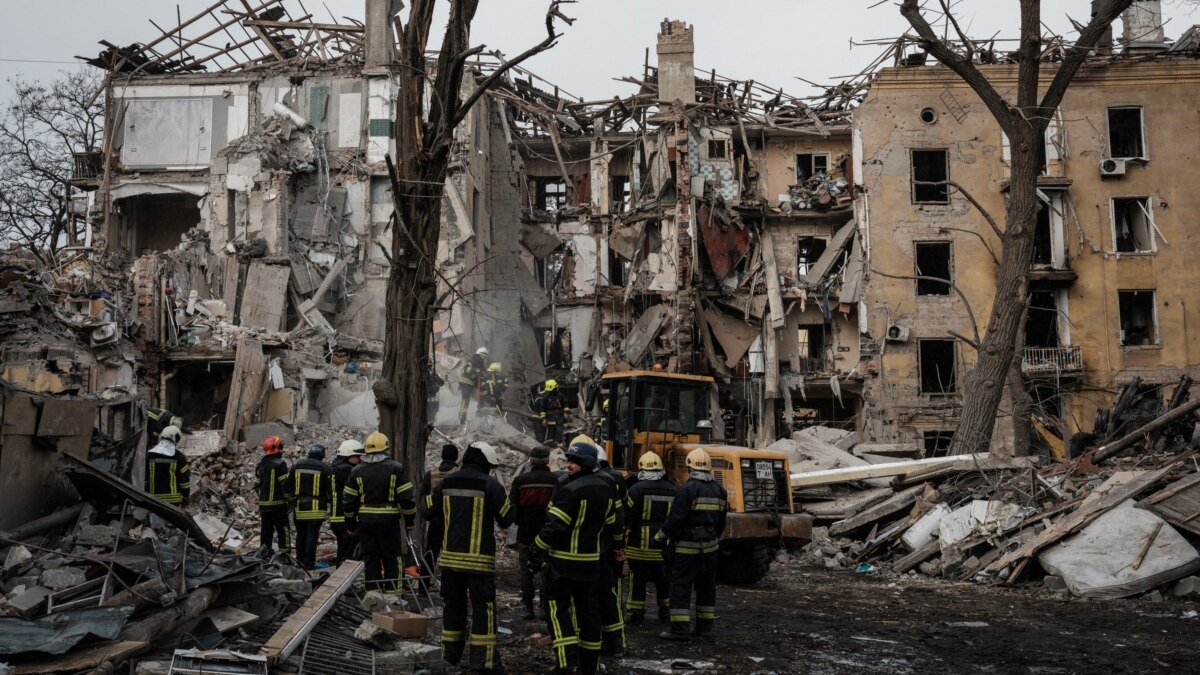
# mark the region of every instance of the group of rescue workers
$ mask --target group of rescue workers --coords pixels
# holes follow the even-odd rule
[[[427,528],[424,559],[409,562],[430,574],[440,566],[440,592],[444,601],[442,640],[444,662],[457,666],[469,646],[468,668],[479,673],[505,673],[497,647],[496,574],[497,538],[493,529],[515,525],[525,619],[535,619],[535,594],[552,639],[554,673],[597,673],[602,656],[623,657],[626,626],[645,622],[647,586],[653,586],[659,622],[668,625],[659,637],[681,640],[712,634],[715,617],[718,548],[728,509],[726,492],[713,477],[710,456],[701,448],[687,455],[688,480],[677,487],[668,479],[661,457],[650,451],[638,458],[639,472],[627,476],[610,466],[603,448],[587,436],[576,436],[565,449],[565,472],[550,469],[550,448],[541,444],[531,452],[529,469],[515,477],[508,494],[490,472],[500,465],[494,448],[483,441],[469,444],[459,465],[456,445],[443,446],[440,465],[424,473],[420,489]],[[316,549],[322,523],[328,519],[338,544],[334,564],[359,557],[364,562],[366,589],[394,595],[404,591],[405,550],[416,556],[411,537],[419,496],[404,466],[390,458],[388,437],[375,431],[362,442],[352,439],[341,442],[333,464],[325,464],[326,447],[315,443],[291,469],[283,458],[284,439],[272,435],[261,442],[262,457],[255,470],[255,487],[261,519],[261,556],[292,555],[290,520],[294,520],[297,538],[295,560],[308,570],[317,566]],[[184,505],[190,492],[189,465],[179,449],[182,421],[161,410],[165,420],[150,424],[159,441],[147,454],[146,490],[168,503]],[[547,444],[563,429],[547,422]],[[627,598],[622,583],[627,562],[631,586]],[[549,381],[545,394],[563,397]],[[692,589],[697,606],[692,620]]]

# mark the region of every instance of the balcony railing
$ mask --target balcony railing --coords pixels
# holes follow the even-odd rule
[[[824,373],[829,371],[827,360],[824,358],[819,358],[801,357],[799,361],[797,372],[804,375]]]
[[[1084,370],[1081,346],[1066,346],[1064,347],[1029,347],[1025,349],[1022,365],[1022,373],[1029,374],[1076,373]]]

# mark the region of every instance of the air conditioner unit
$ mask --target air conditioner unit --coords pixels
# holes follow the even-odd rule
[[[890,324],[886,330],[885,339],[890,342],[906,342],[909,337],[909,330],[907,327],[896,324]]]
[[[1126,160],[1120,159],[1107,158],[1100,161],[1099,166],[1099,172],[1102,177],[1119,176],[1125,175],[1127,166]]]

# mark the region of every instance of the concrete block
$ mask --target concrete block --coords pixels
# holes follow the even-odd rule
[[[1043,585],[1048,590],[1056,592],[1065,592],[1069,590],[1063,578],[1056,575],[1046,575],[1043,579]]]
[[[1193,597],[1200,594],[1200,577],[1192,576],[1187,576],[1176,581],[1172,588],[1171,593],[1174,597]]]
[[[240,432],[247,448],[256,448],[267,438],[271,436],[281,436],[286,446],[294,443],[294,434],[291,428],[279,422],[270,422],[244,427]]]
[[[403,674],[411,673],[419,667],[425,665],[438,663],[441,659],[441,653],[439,647],[418,642],[410,641],[397,641],[393,650],[377,652],[375,662],[378,672],[386,674],[390,673]]]
[[[88,546],[110,547],[114,546],[118,535],[117,526],[95,525],[87,525],[79,530],[76,540],[77,545]]]
[[[309,595],[312,593],[312,585],[309,581],[282,579],[276,578],[267,581],[267,586],[270,591],[275,592],[285,592]]]
[[[83,584],[86,580],[86,576],[83,570],[73,567],[61,567],[54,569],[48,570],[42,574],[40,582],[41,585],[54,590],[62,590],[74,587]]]
[[[19,595],[7,601],[7,606],[23,618],[32,618],[38,614],[45,603],[46,599],[53,591],[39,586],[31,588]]]
[[[23,546],[18,545],[10,548],[5,558],[3,565],[3,570],[6,576],[11,572],[22,569],[30,563],[32,559],[32,555],[28,549]]]

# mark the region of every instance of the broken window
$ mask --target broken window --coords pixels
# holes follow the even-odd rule
[[[925,394],[950,394],[956,392],[956,364],[955,341],[951,339],[924,339],[919,341],[920,393]]]
[[[796,183],[803,183],[809,179],[819,174],[828,175],[829,163],[830,158],[828,154],[821,154],[804,153],[796,155]]]
[[[1040,205],[1035,226],[1033,266],[1049,267],[1059,269],[1066,267],[1065,244],[1063,221],[1065,192],[1061,190],[1048,190],[1044,192],[1039,190]]]
[[[707,144],[708,152],[707,157],[710,159],[722,159],[728,157],[728,141],[721,139],[723,140],[708,140]]]
[[[179,245],[182,237],[187,231],[201,225],[201,214],[198,203],[200,197],[189,194],[143,194],[117,200],[118,218],[118,241],[123,249],[133,255],[143,255],[169,250]]]
[[[1142,111],[1142,107],[1120,107],[1108,109],[1108,124],[1110,157],[1117,158],[1146,158],[1145,150]]]
[[[797,270],[798,276],[803,277],[807,275],[809,269],[820,257],[827,247],[827,242],[824,238],[810,237],[801,237],[798,241],[797,264]]]
[[[628,176],[612,176],[610,183],[611,212],[615,214],[624,212],[630,207],[630,195],[629,191],[630,183]]]
[[[824,324],[799,325],[798,332],[798,346],[799,362],[797,371],[801,373],[815,373],[824,371],[825,329]]]
[[[950,295],[951,267],[951,242],[916,242],[915,247],[916,274],[919,278],[916,283],[917,295]]]
[[[535,208],[545,211],[553,212],[566,208],[567,204],[567,189],[565,180],[560,177],[535,177]]]
[[[1026,324],[1026,346],[1037,348],[1054,348],[1060,346],[1058,305],[1055,291],[1033,291],[1030,295]]]
[[[1154,224],[1149,197],[1136,197],[1132,198],[1112,198],[1112,212],[1115,244],[1117,252],[1152,252],[1156,251],[1154,232]]]
[[[1033,265],[1051,266],[1052,260],[1052,253],[1051,248],[1052,244],[1050,210],[1044,202],[1038,210],[1034,236],[1034,252]]]
[[[924,458],[939,457],[947,456],[953,436],[954,431],[942,430],[935,430],[931,431],[925,431],[923,435],[924,447]]]
[[[570,333],[564,328],[556,329],[541,329],[541,344],[543,352],[543,363],[545,367],[562,368],[571,368]]]
[[[948,151],[944,149],[935,150],[911,150],[912,174],[912,202],[917,203],[949,203],[949,178]]]
[[[1159,343],[1154,290],[1119,290],[1118,297],[1120,324],[1120,345],[1127,346],[1155,345]]]
[[[609,270],[608,281],[611,286],[624,286],[630,278],[630,274],[632,267],[632,262],[621,257],[610,249],[608,254],[609,262]]]
[[[541,287],[548,290],[552,290],[558,286],[560,277],[565,263],[566,251],[561,245],[541,260],[537,270],[539,283]]]

